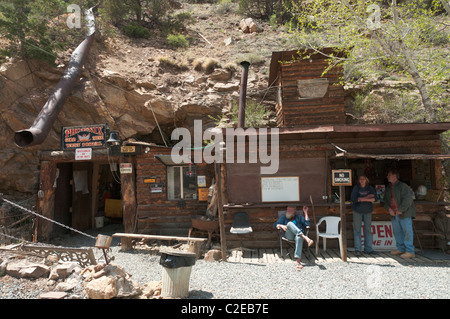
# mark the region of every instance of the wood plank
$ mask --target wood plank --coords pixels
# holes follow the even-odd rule
[[[162,240],[169,240],[188,241],[207,241],[207,239],[205,238],[186,237],[172,236],[153,235],[143,234],[122,233],[116,233],[111,236],[113,237],[118,237],[135,238]]]

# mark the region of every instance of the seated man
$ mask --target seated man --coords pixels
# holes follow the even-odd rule
[[[282,229],[285,233],[285,237],[289,240],[293,240],[296,244],[295,251],[295,257],[297,261],[297,269],[304,268],[300,261],[302,250],[303,240],[305,240],[310,247],[313,243],[313,240],[304,235],[305,227],[310,225],[310,220],[308,216],[308,207],[306,206],[303,207],[304,216],[300,215],[296,215],[296,211],[294,207],[288,205],[287,210],[285,215],[281,215],[279,219],[273,224],[274,228],[278,229]]]

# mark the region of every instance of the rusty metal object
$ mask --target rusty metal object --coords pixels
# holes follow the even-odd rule
[[[240,128],[244,128],[245,122],[245,116],[246,98],[247,84],[248,76],[248,72],[250,64],[248,61],[243,61],[240,63],[243,69],[241,78],[240,91],[239,107],[238,120],[238,127]]]
[[[21,248],[21,250],[35,253],[41,256],[46,257],[50,255],[57,255],[58,260],[66,262],[70,261],[74,261],[79,263],[82,267],[86,267],[90,265],[96,265],[97,263],[92,249],[76,248],[63,247],[47,246],[23,245]]]
[[[75,85],[78,80],[84,63],[87,57],[95,35],[95,18],[93,12],[95,7],[85,11],[86,22],[89,32],[87,37],[75,50],[72,54],[69,62],[63,75],[46,103],[29,129],[17,131],[14,136],[15,144],[19,147],[26,147],[40,144],[44,141],[52,127],[52,126],[63,106],[66,100],[70,95]]]

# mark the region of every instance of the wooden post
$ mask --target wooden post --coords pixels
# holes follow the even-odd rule
[[[97,211],[98,207],[98,195],[99,191],[98,189],[99,173],[99,169],[100,165],[98,161],[93,163],[92,184],[92,188],[91,186],[92,191],[91,212],[91,224],[95,226],[95,215]]]
[[[129,157],[121,157],[121,163],[127,162],[128,163],[132,163],[132,173],[121,173],[121,183],[122,201],[123,219],[124,229],[125,233],[132,233],[136,231],[137,225],[135,225],[136,215],[137,211],[136,194],[136,173],[136,169],[133,158]]]
[[[348,261],[347,260],[347,247],[346,226],[346,219],[345,198],[345,186],[339,186],[340,196],[340,216],[341,220],[340,227],[342,244],[340,248],[341,257],[344,262]]]
[[[220,232],[221,248],[222,256],[222,260],[225,261],[227,260],[227,252],[225,234],[224,216],[223,213],[223,202],[222,198],[221,173],[220,165],[219,163],[215,163],[215,171],[217,188],[218,210],[219,224]]]
[[[54,208],[55,192],[55,188],[53,187],[56,175],[56,163],[49,161],[42,161],[40,164],[41,167],[40,172],[40,188],[43,192],[43,198],[40,198],[40,212],[42,215],[51,219],[54,219]],[[38,218],[37,219],[37,233],[34,239],[40,238],[38,239],[42,241],[50,239],[51,233],[53,229],[53,225],[51,222]]]

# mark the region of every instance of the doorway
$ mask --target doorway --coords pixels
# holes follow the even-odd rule
[[[57,163],[57,178],[54,186],[55,190],[54,220],[77,230],[82,231],[97,228],[102,228],[107,225],[112,223],[117,224],[122,224],[123,220],[121,200],[120,173],[114,166],[107,163],[93,162],[69,162],[69,163]],[[69,229],[56,225],[52,229],[52,237],[69,233]]]

